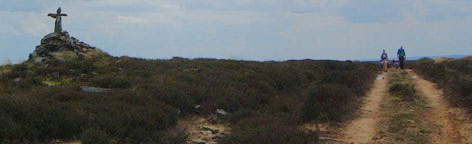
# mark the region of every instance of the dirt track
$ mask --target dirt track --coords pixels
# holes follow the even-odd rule
[[[451,107],[445,99],[441,90],[437,88],[435,84],[423,79],[410,70],[408,70],[410,76],[415,79],[415,83],[419,94],[424,96],[428,104],[432,109],[426,113],[424,120],[433,122],[435,126],[432,130],[431,136],[431,143],[438,144],[472,144],[472,123],[469,116],[465,113],[465,111],[459,108]],[[387,95],[387,80],[385,77],[386,74],[382,74],[377,79],[374,86],[368,94],[363,105],[361,110],[362,112],[358,118],[350,122],[343,128],[340,131],[341,138],[339,138],[339,143],[352,143],[356,144],[363,143],[375,143],[374,138],[378,132],[376,123],[382,118],[379,111],[381,102],[384,96]]]
[[[436,131],[433,131],[431,136],[432,140],[432,143],[438,144],[457,143],[472,143],[471,140],[472,136],[471,131],[472,126],[468,118],[463,109],[450,107],[445,99],[444,99],[442,91],[436,88],[435,84],[432,83],[423,79],[411,71],[409,75],[416,79],[416,85],[419,92],[426,97],[428,102],[432,108],[432,112],[428,114],[426,119],[434,122],[437,126]]]
[[[354,120],[343,129],[343,136],[341,140],[348,143],[367,143],[373,139],[377,132],[376,127],[377,122],[378,122],[380,117],[378,112],[380,103],[381,103],[383,97],[385,96],[386,92],[387,78],[386,80],[385,74],[380,74],[377,78],[374,86],[368,94],[365,100],[365,102],[361,109],[362,113],[358,118]]]

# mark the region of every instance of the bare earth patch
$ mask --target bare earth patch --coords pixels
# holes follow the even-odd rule
[[[447,101],[444,99],[442,91],[440,90],[432,83],[423,79],[412,72],[409,73],[414,76],[413,77],[417,78],[416,83],[418,89],[428,100],[432,108],[432,112],[427,115],[427,119],[435,122],[438,130],[431,135],[432,139],[432,143],[442,144],[451,143],[472,143],[472,135],[471,131],[472,127],[469,117],[465,112],[465,110],[458,108],[454,108],[448,105]]]
[[[182,120],[178,122],[178,126],[182,128],[186,129],[189,135],[189,139],[188,143],[194,143],[203,142],[206,144],[216,144],[218,139],[225,135],[229,134],[230,133],[230,129],[224,125],[223,124],[211,123],[208,118],[198,117],[199,116],[195,116],[193,117],[188,119]]]
[[[330,125],[326,123],[322,123],[317,127],[319,127],[319,131],[320,133],[319,138],[320,142],[325,143],[347,143],[339,139],[336,138],[339,137],[340,137],[338,131],[340,131],[340,128],[336,126],[330,126]],[[301,126],[301,128],[307,131],[317,131],[317,130],[315,122],[311,122],[313,123],[308,123]]]
[[[344,127],[340,129],[341,133],[338,137],[337,135],[338,139],[334,139],[333,143],[369,143],[375,136],[377,132],[376,125],[379,120],[380,116],[378,113],[379,106],[382,100],[385,95],[386,91],[387,80],[385,74],[380,74],[377,78],[373,87],[368,94],[361,109],[361,113],[359,117],[355,119],[350,122]]]

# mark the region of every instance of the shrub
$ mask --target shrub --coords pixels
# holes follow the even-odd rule
[[[143,142],[152,137],[158,132],[163,131],[170,127],[175,125],[178,117],[178,113],[176,109],[159,101],[147,96],[140,96],[136,95],[131,92],[122,91],[122,92],[111,93],[100,102],[98,103],[94,103],[88,107],[90,115],[89,117],[90,121],[89,125],[107,130],[110,134],[122,140],[129,139],[130,142],[135,143]]]
[[[350,115],[353,109],[353,108],[357,106],[359,101],[353,93],[351,89],[344,85],[338,84],[326,84],[324,85],[320,85],[315,87],[310,90],[308,100],[304,104],[302,111],[303,111],[303,117],[305,121],[318,120],[331,121],[340,122],[344,118]]]
[[[126,88],[130,87],[130,83],[126,78],[114,76],[108,75],[107,75],[103,77],[99,77],[92,80],[95,85],[99,87],[108,88]]]
[[[396,97],[400,98],[401,101],[411,101],[417,98],[418,98],[416,91],[415,85],[413,82],[412,78],[409,77],[407,72],[399,72],[397,73],[393,73],[390,75],[389,86],[388,90],[390,94],[391,94]]]
[[[433,81],[439,85],[444,91],[446,97],[452,104],[467,108],[470,111],[472,111],[472,68],[472,59],[470,57],[466,58],[446,61],[437,61],[429,59],[424,59],[416,62],[412,65],[413,69],[422,75],[427,79]]]
[[[404,101],[411,101],[416,95],[416,90],[414,84],[410,83],[393,83],[389,88],[389,92],[394,95],[398,96]]]
[[[23,137],[21,130],[22,130],[21,125],[20,125],[14,121],[11,117],[5,113],[0,113],[0,124],[1,122],[0,129],[0,140],[21,140]]]
[[[23,139],[34,140],[46,140],[52,138],[66,138],[71,137],[81,132],[81,126],[84,125],[85,121],[82,115],[76,112],[66,105],[55,102],[44,102],[14,97],[4,97],[0,97],[0,111],[2,111],[2,119],[5,123],[7,128],[5,128],[6,133],[0,133],[0,138],[6,138],[14,136],[14,139],[18,139],[23,140]]]
[[[150,139],[148,143],[169,144],[183,144],[188,143],[189,135],[185,129],[175,128],[173,128],[166,131],[161,132],[156,135]]]
[[[109,135],[104,131],[102,130],[91,128],[85,131],[84,131],[81,137],[81,142],[84,144],[109,144],[111,140],[110,139]]]
[[[193,110],[193,106],[196,104],[193,96],[189,95],[185,90],[189,88],[182,84],[178,84],[174,82],[170,82],[172,83],[168,83],[160,84],[161,85],[154,84],[154,86],[144,87],[146,94],[156,99],[172,106],[184,112],[189,112]]]
[[[104,95],[90,95],[86,93],[76,91],[70,88],[44,88],[30,95],[27,94],[8,97],[4,96],[0,96],[0,110],[1,114],[0,121],[7,125],[0,126],[0,127],[5,128],[5,132],[0,131],[0,139],[18,140],[33,140],[46,141],[52,139],[65,139],[72,138],[81,134],[83,129],[90,126],[95,127],[99,127],[116,137],[120,140],[130,139],[134,144],[152,138],[156,132],[163,131],[176,124],[178,116],[177,110],[170,106],[162,103],[149,97],[133,95],[131,92],[124,91],[108,93],[103,93]]]
[[[294,143],[301,144],[314,144],[318,143],[318,136],[316,132],[308,131],[304,131],[298,128],[298,126],[288,121],[282,120],[276,117],[273,117],[269,115],[260,114],[255,117],[242,120],[232,127],[232,134],[224,137],[218,142],[224,144],[247,144],[251,143],[256,144],[271,144],[275,143],[288,144]]]

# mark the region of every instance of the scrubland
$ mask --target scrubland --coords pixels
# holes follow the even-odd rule
[[[423,59],[413,63],[412,68],[427,79],[432,81],[436,83],[439,87],[443,89],[446,99],[454,106],[458,106],[467,109],[470,113],[472,109],[472,57],[467,57],[462,59],[441,59],[435,60],[427,59]]]
[[[153,60],[125,57],[100,56],[85,60],[71,59],[35,64],[28,62],[0,67],[0,143],[46,143],[56,140],[79,140],[86,143],[186,143],[188,136],[185,130],[177,130],[177,121],[193,115],[198,115],[204,117],[213,115],[216,109],[222,109],[231,114],[218,120],[231,128],[231,133],[218,140],[219,143],[318,143],[318,133],[301,129],[298,125],[313,121],[335,124],[352,118],[361,103],[361,99],[374,81],[378,68],[374,64],[355,62],[301,60],[280,62],[264,62],[206,59],[195,59],[175,58],[168,60]],[[88,93],[81,90],[80,86],[90,86],[112,89],[108,92],[98,93]]]

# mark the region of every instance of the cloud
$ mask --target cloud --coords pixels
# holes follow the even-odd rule
[[[41,36],[47,34],[53,28],[54,20],[44,15],[55,10],[62,5],[63,11],[70,16],[64,19],[64,28],[76,37],[115,55],[141,56],[151,58],[168,58],[174,56],[232,58],[258,60],[278,60],[304,58],[351,59],[376,57],[380,49],[395,49],[400,45],[407,45],[409,55],[432,55],[444,53],[464,53],[472,42],[466,39],[472,36],[472,31],[469,27],[472,23],[472,1],[460,0],[400,0],[394,1],[360,0],[244,0],[231,1],[211,0],[49,0],[33,0],[30,4],[25,0],[17,1],[26,7],[31,7],[41,1],[48,4],[36,9],[27,9],[18,4],[8,3],[17,8],[4,9],[0,5],[0,33],[5,36],[0,41],[5,47],[23,48],[36,45]],[[15,46],[14,42],[6,43],[27,36],[32,36],[28,45]]]
[[[365,23],[374,22],[389,22],[402,21],[409,18],[413,17],[420,21],[443,21],[453,19],[460,19],[464,16],[468,16],[472,15],[472,11],[470,9],[471,4],[472,6],[472,1],[460,0],[401,0],[389,1],[367,0],[351,0],[344,4],[342,8],[339,12],[346,20],[353,22]]]
[[[0,22],[0,34],[9,35],[18,35],[20,32],[13,26],[9,24],[3,23]]]
[[[29,20],[25,20],[23,24],[23,32],[27,34],[30,34],[36,36],[40,36],[50,32],[50,30],[47,24],[43,23],[39,23],[35,21]]]
[[[169,10],[177,10],[184,9],[185,7],[181,5],[176,4],[172,4],[164,3],[163,4],[159,4],[158,6],[160,9]]]
[[[130,16],[118,16],[117,18],[118,23],[125,23],[138,24],[142,24],[147,22],[147,20],[143,19],[145,18]]]
[[[38,14],[38,13],[26,11],[12,11],[14,12],[6,11],[0,11],[0,33],[2,33],[6,35],[10,34],[17,35],[29,35],[38,36],[50,32],[50,29],[46,23],[46,17],[47,16]]]

